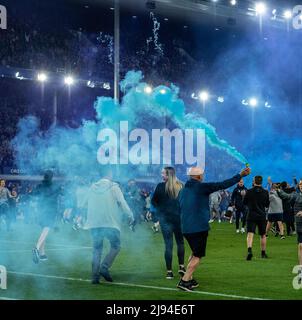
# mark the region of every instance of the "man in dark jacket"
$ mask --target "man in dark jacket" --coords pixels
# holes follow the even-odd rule
[[[287,235],[290,236],[295,233],[295,221],[293,205],[291,204],[290,200],[286,199],[282,199],[283,211],[283,218],[286,225],[287,231]],[[294,187],[290,187],[286,181],[285,181],[280,184],[281,191],[282,190],[288,194],[294,193],[297,189]]]
[[[247,205],[248,209],[247,220],[247,245],[248,251],[247,260],[249,261],[253,258],[252,250],[253,238],[256,230],[256,226],[258,227],[258,231],[261,238],[261,258],[267,258],[266,251],[266,227],[267,223],[266,218],[266,210],[269,206],[269,195],[268,191],[262,188],[263,177],[259,176],[255,176],[253,183],[253,188],[248,190],[243,201],[243,205]]]
[[[300,272],[302,275],[302,181],[301,179],[298,185],[298,191],[293,193],[289,194],[281,190],[277,191],[281,199],[285,199],[289,201],[293,205],[295,218],[296,227],[298,244],[298,257],[300,268]]]
[[[241,233],[244,233],[245,231],[246,220],[247,210],[246,206],[243,204],[243,200],[246,193],[247,189],[244,185],[244,182],[242,178],[237,185],[237,186],[233,191],[231,199],[231,203],[233,207],[234,209],[235,207],[236,227],[236,232],[238,233],[240,232],[239,228],[240,226],[240,218],[242,223]]]
[[[182,231],[185,238],[187,240],[192,252],[186,272],[176,287],[186,291],[192,291],[193,288],[198,286],[197,281],[193,279],[193,274],[200,262],[201,258],[205,256],[208,233],[209,229],[210,212],[209,211],[209,195],[216,191],[229,188],[239,182],[241,178],[250,174],[250,168],[247,168],[232,178],[219,183],[203,183],[203,170],[199,168],[194,167],[189,169],[188,174],[189,178],[184,187],[180,192],[178,198],[180,207],[181,217]]]

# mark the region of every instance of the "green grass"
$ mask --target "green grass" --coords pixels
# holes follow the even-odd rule
[[[165,280],[164,248],[161,234],[153,234],[150,224],[141,224],[134,233],[126,228],[122,234],[122,249],[113,266],[111,272],[115,282],[110,284],[104,282],[99,286],[92,286],[89,281],[91,274],[91,243],[89,231],[73,231],[69,225],[62,225],[59,232],[50,234],[47,246],[49,261],[34,265],[31,259],[31,250],[39,233],[39,228],[29,228],[20,223],[12,233],[0,232],[0,265],[4,265],[8,271],[8,290],[0,290],[0,297],[19,299],[53,299],[57,300],[74,299],[131,300],[169,300],[243,299],[243,297],[267,299],[302,299],[302,290],[293,290],[292,281],[294,277],[292,270],[297,263],[297,245],[295,236],[281,240],[271,235],[268,239],[268,245],[267,252],[270,258],[266,260],[260,259],[259,236],[255,237],[253,253],[255,258],[249,262],[245,261],[246,253],[246,235],[236,234],[234,226],[227,223],[213,223],[208,240],[207,255],[203,260],[195,275],[200,284],[193,294],[176,290],[178,276],[173,280]],[[173,260],[175,276],[178,268],[175,246]],[[191,253],[186,244],[186,260]]]

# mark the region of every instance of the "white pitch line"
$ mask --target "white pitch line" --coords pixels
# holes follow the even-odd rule
[[[75,246],[71,245],[57,244],[50,243],[49,246],[55,246],[59,247],[81,249],[79,248],[86,249],[92,249],[92,247],[90,246]],[[0,244],[1,242],[8,243],[25,244],[34,245],[33,243],[29,242],[18,241],[4,240],[0,240]]]
[[[47,275],[31,273],[8,271],[8,274],[14,274],[24,276],[29,276],[45,278],[52,279],[56,279],[72,281],[87,282],[91,283],[91,280],[79,278],[66,277],[51,275]],[[230,294],[218,293],[202,291],[193,291],[190,293],[197,294],[215,296],[238,299],[249,300],[268,300],[263,298],[251,297],[243,296]],[[149,289],[153,289],[167,291],[175,291],[179,292],[179,289],[173,288],[163,287],[144,285],[128,283],[118,283],[115,282],[111,283],[105,283],[109,285],[114,285],[130,287],[135,287]]]
[[[19,299],[12,298],[0,296],[0,300],[21,300]]]
[[[33,251],[30,249],[25,249],[23,250],[0,250],[0,253],[29,253]],[[66,248],[49,248],[51,249],[47,249],[46,251],[66,251]],[[80,247],[78,248],[70,247],[72,248],[68,248],[68,250],[83,250],[90,249],[90,250],[93,248],[86,247],[88,248],[84,248]]]

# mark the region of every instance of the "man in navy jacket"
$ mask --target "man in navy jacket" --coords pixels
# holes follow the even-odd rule
[[[188,174],[189,178],[184,187],[180,192],[178,198],[180,207],[182,231],[185,238],[187,240],[192,252],[186,272],[176,287],[186,291],[192,291],[192,289],[198,286],[197,281],[193,279],[193,274],[200,262],[201,258],[205,256],[206,246],[208,236],[210,215],[209,208],[209,195],[216,191],[229,188],[237,183],[244,177],[250,174],[250,168],[247,168],[232,178],[219,183],[203,183],[203,170],[200,168],[194,167],[189,169]]]

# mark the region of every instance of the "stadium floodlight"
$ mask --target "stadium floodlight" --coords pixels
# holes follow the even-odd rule
[[[218,102],[223,103],[224,101],[224,97],[223,96],[219,96],[217,99]]]
[[[166,89],[161,89],[160,92],[162,94],[166,94],[167,93]]]
[[[152,87],[148,85],[144,88],[144,92],[147,94],[151,94],[153,91]]]
[[[95,88],[96,85],[95,82],[94,82],[90,80],[88,81],[87,82],[87,86],[91,88]]]
[[[265,102],[265,107],[267,108],[271,108],[271,104],[270,106],[269,102]]]
[[[234,6],[237,4],[237,1],[235,0],[231,0],[230,3],[233,7]]]
[[[265,14],[266,10],[267,9],[265,4],[262,2],[258,2],[260,3],[256,3],[255,10],[257,15],[261,15]]]
[[[43,82],[47,81],[47,75],[44,73],[39,73],[37,76],[37,80],[41,82]]]
[[[66,76],[64,79],[64,83],[69,86],[74,84],[74,80],[72,76]]]
[[[16,72],[15,75],[16,78],[20,80],[23,80],[24,78],[25,77],[21,76],[20,72]]]
[[[202,91],[201,93],[200,91],[199,98],[200,100],[204,102],[208,100],[209,99],[209,95],[208,92],[204,91]]]
[[[284,13],[284,18],[287,19],[291,19],[292,17],[292,11],[290,10],[286,10]]]
[[[258,100],[255,98],[250,98],[249,101],[249,106],[254,107],[256,107],[258,104]]]
[[[104,89],[109,90],[111,89],[110,83],[104,83],[103,86]]]

